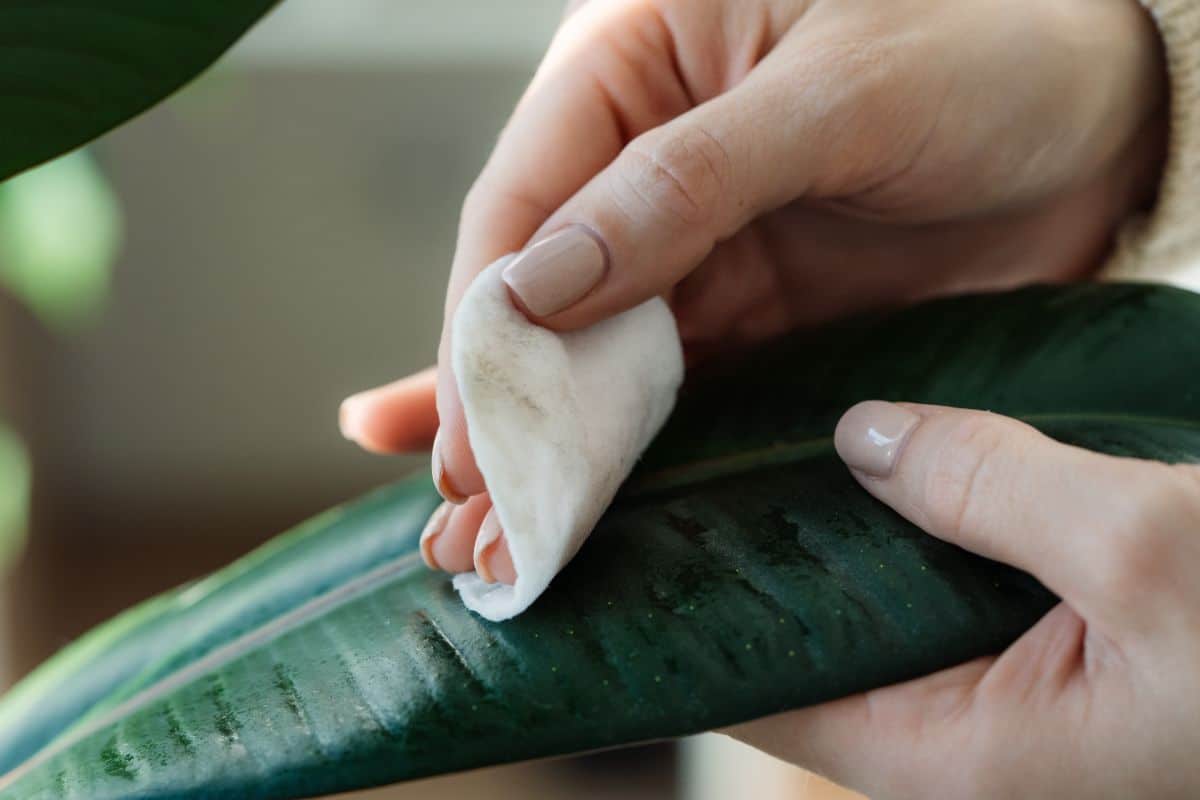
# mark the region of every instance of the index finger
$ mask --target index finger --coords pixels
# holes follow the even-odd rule
[[[465,202],[447,294],[439,356],[437,403],[441,429],[439,439],[440,465],[455,493],[471,497],[486,488],[469,446],[465,420],[450,362],[451,321],[460,299],[476,276],[488,265],[507,254],[522,249],[552,213],[617,156],[628,139],[686,110],[690,102],[672,64],[670,34],[660,19],[639,2],[587,4],[568,17]]]

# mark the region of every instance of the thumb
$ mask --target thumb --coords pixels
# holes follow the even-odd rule
[[[1195,545],[1189,535],[1200,507],[1196,468],[1108,456],[1056,442],[1026,424],[993,414],[934,406],[867,401],[847,411],[834,433],[836,449],[858,481],[871,493],[930,534],[1032,573],[1086,618],[1110,627],[1142,626],[1177,616],[1169,607],[1178,603],[1157,590],[1162,587],[1193,583],[1184,575],[1177,575],[1180,550]]]
[[[1066,604],[1058,604],[1001,655],[982,657],[920,678],[726,728],[723,732],[777,757],[827,776],[836,782],[879,797],[899,798],[962,797],[978,795],[990,776],[1003,775],[1011,764],[1038,786],[1034,751],[1047,740],[1060,741],[1073,729],[1070,703],[1076,695],[1060,691],[1079,667],[1085,624]],[[983,796],[1022,796],[1012,791],[1000,795],[995,788]],[[954,753],[954,768],[948,768],[947,755]]]
[[[779,95],[787,88],[777,76],[761,66],[738,86],[631,140],[608,166],[593,177],[546,221],[527,248],[505,269],[504,278],[526,313],[543,325],[560,331],[585,327],[667,292],[704,260],[718,242],[728,238],[755,217],[804,193],[807,185],[806,150],[797,114],[784,108]]]

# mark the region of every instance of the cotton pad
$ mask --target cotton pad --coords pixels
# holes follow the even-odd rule
[[[518,578],[515,585],[487,584],[475,572],[456,576],[453,583],[467,607],[491,621],[507,620],[528,608],[579,549],[648,444],[670,415],[684,372],[682,349],[673,317],[665,303],[657,298],[584,330],[559,334],[531,323],[513,305],[500,273],[510,259],[503,259],[487,268],[470,286],[455,315],[452,332],[452,362],[465,413],[470,443],[505,534]]]

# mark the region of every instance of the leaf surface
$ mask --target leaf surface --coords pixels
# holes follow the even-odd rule
[[[421,524],[437,499],[424,480],[400,484],[318,519],[210,578],[135,609],[62,652],[0,704],[0,798],[280,798],[310,796],[480,766],[683,735],[896,682],[1003,649],[1056,601],[1030,577],[928,537],[866,494],[834,456],[829,436],[841,411],[861,398],[905,399],[991,409],[1025,418],[1060,439],[1107,452],[1177,461],[1200,461],[1200,397],[1192,374],[1200,358],[1200,297],[1177,290],[1132,285],[1043,288],[943,301],[803,335],[700,376],[587,545],[530,611],[510,623],[490,624],[464,610],[445,577],[425,570],[415,550]]]

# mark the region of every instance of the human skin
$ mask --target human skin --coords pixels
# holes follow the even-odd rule
[[[510,277],[513,299],[534,321],[556,330],[581,328],[659,294],[673,307],[689,361],[738,350],[795,328],[942,294],[1088,277],[1101,262],[1121,221],[1150,202],[1161,161],[1165,81],[1156,31],[1133,0],[596,0],[574,6],[465,203],[446,301],[447,321],[472,278],[498,257],[518,251],[537,268]],[[917,680],[732,728],[725,732],[853,788],[881,797],[1195,797],[1200,790],[1200,582],[1200,468],[1106,457],[1053,442],[1021,423],[979,412],[868,401],[847,412],[834,436],[839,453],[865,489],[934,536],[1032,572],[1063,600],[1007,651]],[[342,431],[371,451],[389,453],[434,448],[435,479],[449,502],[435,514],[422,547],[431,565],[509,582],[516,578],[504,544],[474,553],[480,526],[498,524],[473,459],[449,362],[448,325],[436,368],[350,398],[342,405]]]
[[[433,459],[438,487],[454,507],[440,511],[424,543],[428,562],[452,572],[478,570],[485,579],[515,580],[504,536],[478,553],[474,545],[481,525],[498,526],[471,450],[449,357],[450,319],[466,287],[485,266],[510,252],[542,250],[532,290],[529,274],[512,281],[514,299],[537,322],[558,331],[584,327],[659,294],[670,302],[690,362],[849,314],[950,293],[1086,277],[1104,257],[1117,224],[1152,195],[1160,162],[1165,84],[1157,31],[1132,0],[607,0],[574,4],[464,204],[447,295],[438,369],[347,399],[341,414],[343,433],[372,451],[399,452],[428,447],[440,419]],[[554,313],[531,313],[560,301],[578,298]],[[557,232],[559,242],[528,250]]]
[[[976,660],[921,679],[732,728],[726,732],[772,754],[817,771],[875,798],[1195,798],[1200,794],[1200,591],[1200,467],[1109,457],[1054,442],[1024,424],[991,414],[929,406],[868,402],[851,409],[839,423],[834,443],[856,478],[870,493],[934,536],[1031,572],[1063,600],[1004,653]]]

